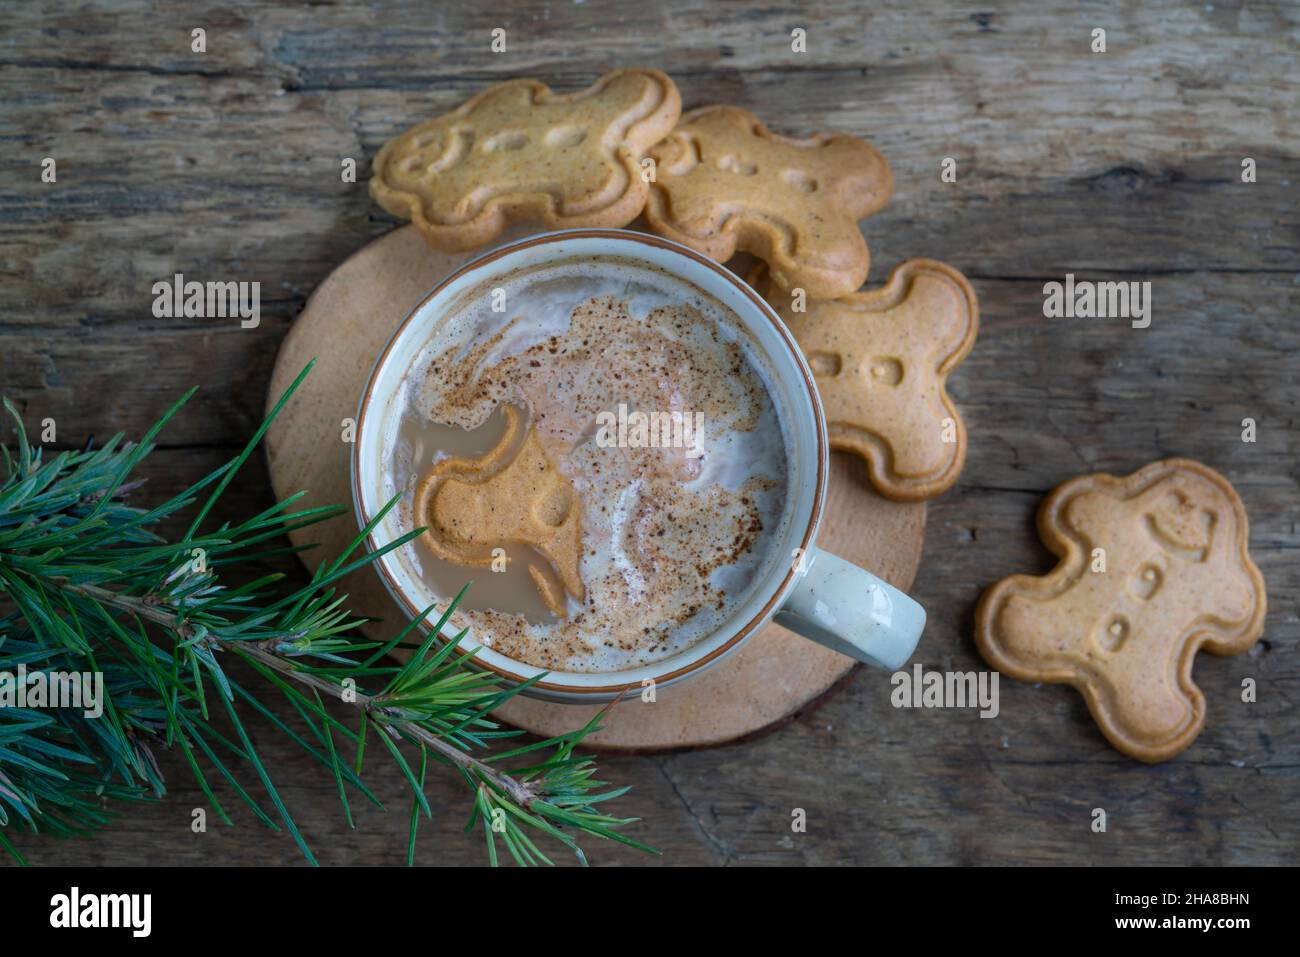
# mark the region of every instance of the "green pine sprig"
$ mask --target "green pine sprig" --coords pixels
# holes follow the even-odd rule
[[[0,612],[0,672],[98,672],[104,676],[104,714],[92,720],[77,709],[0,707],[0,847],[24,864],[9,829],[68,836],[89,835],[112,819],[118,805],[161,798],[167,788],[154,753],[161,748],[179,751],[218,819],[229,826],[233,819],[216,794],[221,786],[233,793],[264,826],[288,832],[311,864],[316,860],[246,729],[247,716],[258,715],[321,764],[334,780],[348,826],[356,797],[383,807],[363,779],[366,751],[386,753],[412,792],[407,861],[413,862],[419,822],[435,813],[424,792],[429,764],[443,764],[463,778],[471,798],[467,830],[482,828],[489,862],[499,863],[501,847],[520,865],[552,863],[538,844],[554,841],[586,863],[579,839],[596,837],[651,851],[622,831],[637,819],[608,815],[600,807],[627,792],[596,779],[596,766],[574,749],[599,726],[600,717],[568,734],[511,748],[502,746],[520,733],[500,726],[489,713],[522,689],[503,687],[496,675],[472,668],[457,650],[465,637],[437,644],[461,596],[444,607],[431,628],[422,628],[438,609],[431,606],[386,644],[367,639],[336,585],[342,578],[418,535],[419,529],[370,554],[363,542],[395,500],[334,559],[319,566],[306,585],[287,589],[279,573],[231,586],[224,577],[230,570],[297,550],[283,536],[344,513],[340,506],[293,510],[301,492],[236,525],[228,522],[202,532],[214,506],[312,366],[307,365],[239,455],[172,499],[146,510],[127,503],[136,467],[153,451],[155,438],[195,391],[188,392],[135,444],[118,435],[102,446],[46,456],[30,445],[16,407],[3,402],[16,425],[16,450],[0,443]],[[155,530],[164,519],[193,513],[187,532],[170,543]],[[239,682],[222,662],[233,657],[245,663],[258,679],[253,686]],[[414,652],[400,665],[388,656],[399,646]],[[339,704],[355,709],[352,720],[338,719]]]

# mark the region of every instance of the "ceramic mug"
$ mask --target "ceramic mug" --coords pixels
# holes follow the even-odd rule
[[[772,398],[785,425],[789,471],[789,519],[773,549],[782,549],[790,561],[773,561],[718,629],[674,656],[647,665],[611,673],[548,672],[524,693],[550,700],[577,703],[605,702],[625,692],[638,693],[648,679],[661,686],[688,678],[733,651],[771,620],[801,635],[865,663],[896,671],[913,653],[925,622],[925,611],[910,597],[868,572],[815,546],[826,500],[829,452],[823,408],[810,370],[791,333],[763,299],[731,271],[691,249],[659,237],[625,230],[579,229],[538,235],[495,249],[448,275],[413,308],[380,354],[361,397],[351,467],[353,502],[362,529],[383,509],[382,452],[385,437],[396,427],[401,383],[441,313],[467,291],[519,269],[572,258],[615,256],[656,267],[687,281],[730,308],[762,350],[773,373]],[[436,596],[390,551],[373,563],[395,601],[412,617],[446,596]],[[476,665],[497,673],[509,683],[519,683],[542,674],[542,670],[475,644],[472,631],[461,644]],[[369,534],[366,546],[374,551],[404,534],[393,508]],[[451,638],[459,631],[448,625],[442,637]]]

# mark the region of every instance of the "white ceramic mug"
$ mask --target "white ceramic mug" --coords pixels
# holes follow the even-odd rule
[[[524,693],[557,701],[588,703],[610,700],[625,691],[639,692],[649,678],[659,687],[694,675],[735,649],[772,619],[790,630],[858,660],[891,670],[901,668],[914,651],[925,622],[925,611],[911,598],[868,572],[814,545],[825,505],[828,469],[828,443],[822,405],[810,370],[792,336],[768,304],[731,271],[691,249],[659,237],[625,230],[583,229],[537,235],[494,250],[448,275],[413,308],[379,356],[360,400],[352,462],[352,500],[360,527],[366,526],[385,504],[382,477],[384,440],[396,426],[402,381],[443,311],[467,291],[519,269],[572,258],[616,256],[654,266],[691,283],[729,307],[764,352],[774,375],[772,398],[785,425],[789,469],[788,506],[791,518],[774,547],[792,559],[774,562],[718,629],[678,654],[652,664],[612,673],[549,672]],[[394,599],[411,616],[449,596],[438,596],[408,570],[393,551],[378,558],[374,565]],[[476,644],[472,631],[461,646],[474,662],[515,684],[538,676],[542,670]],[[402,535],[395,508],[373,530],[366,544],[372,551]],[[443,637],[452,638],[458,632],[448,624]]]

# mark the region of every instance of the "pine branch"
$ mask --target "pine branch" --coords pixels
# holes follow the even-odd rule
[[[405,720],[384,710],[383,698],[357,692],[349,702],[373,714],[378,710],[389,725],[440,754],[456,767],[469,770],[507,795],[522,807],[529,808],[537,797],[528,784],[500,772],[468,753],[458,749],[413,721]],[[247,659],[257,661],[282,675],[341,701],[347,700],[342,685],[296,669],[288,659],[274,653],[273,649],[287,642],[301,640],[302,634],[278,634],[255,642],[223,638],[209,631],[202,639],[210,648],[230,649]],[[73,585],[64,578],[55,583],[69,591],[144,618],[173,631],[183,639],[192,640],[197,636],[194,626],[182,620],[180,615],[159,605],[91,585]]]
[[[425,610],[388,644],[367,640],[334,583],[420,533],[416,530],[376,553],[364,554],[363,542],[387,509],[336,558],[319,566],[308,585],[283,594],[276,573],[231,587],[217,573],[294,547],[261,550],[287,533],[341,514],[340,507],[291,511],[296,495],[237,525],[199,532],[218,499],[311,366],[307,366],[240,455],[173,499],[146,511],[128,505],[124,496],[140,487],[130,474],[152,450],[155,436],[192,393],[182,398],[136,446],[116,437],[100,448],[60,453],[47,462],[29,445],[16,409],[5,403],[17,425],[17,454],[3,446],[4,477],[0,485],[0,592],[17,610],[0,621],[0,671],[97,672],[105,677],[103,717],[93,720],[72,709],[0,709],[0,846],[18,858],[6,827],[68,835],[89,833],[109,820],[101,795],[123,802],[157,799],[166,788],[152,749],[157,746],[178,748],[218,818],[231,822],[207,777],[213,771],[266,826],[288,830],[310,862],[315,859],[246,731],[241,709],[251,709],[321,764],[334,776],[345,817],[352,824],[349,790],[380,804],[361,779],[365,747],[371,726],[413,791],[407,862],[413,860],[419,815],[433,816],[424,789],[429,759],[456,770],[473,792],[468,828],[483,825],[490,862],[497,863],[497,837],[518,864],[550,863],[533,838],[554,838],[585,862],[577,837],[601,837],[650,851],[620,831],[635,820],[604,815],[595,806],[623,795],[627,789],[603,790],[591,761],[573,756],[575,746],[598,727],[598,718],[569,734],[503,752],[498,743],[519,733],[499,727],[488,714],[522,689],[501,687],[495,675],[473,669],[455,652],[464,635],[434,648],[457,602],[451,602],[417,645],[414,640],[434,609]],[[219,660],[228,652],[243,661],[281,705],[276,709],[230,675]],[[158,523],[190,509],[203,498],[184,536],[170,544],[153,530]],[[325,697],[356,707],[356,730],[326,709]],[[251,770],[273,806],[264,809],[240,780]],[[532,766],[503,771],[501,763],[535,755]],[[403,755],[403,743],[419,748],[418,772]],[[401,666],[387,657],[398,646],[414,652]],[[344,762],[338,746],[351,743],[356,764]],[[233,739],[218,729],[217,714],[235,731]]]

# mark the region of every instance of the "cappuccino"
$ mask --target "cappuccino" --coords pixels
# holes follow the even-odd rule
[[[470,577],[475,583],[458,609],[455,625],[472,629],[471,639],[510,658],[553,671],[600,673],[627,670],[681,653],[725,624],[784,555],[772,554],[789,521],[786,425],[772,397],[772,374],[760,347],[729,308],[683,279],[626,259],[588,256],[522,269],[465,291],[430,322],[429,338],[402,382],[396,428],[384,443],[384,497],[400,493],[399,520],[405,529],[431,525],[428,505],[417,492],[430,472],[449,459],[497,461],[499,444],[523,422],[539,466],[559,472],[567,500],[555,514],[554,526],[578,516],[580,588],[553,585],[559,571],[542,550],[506,535],[472,568],[442,558],[422,537],[403,547],[397,556],[434,599],[445,601]]]

